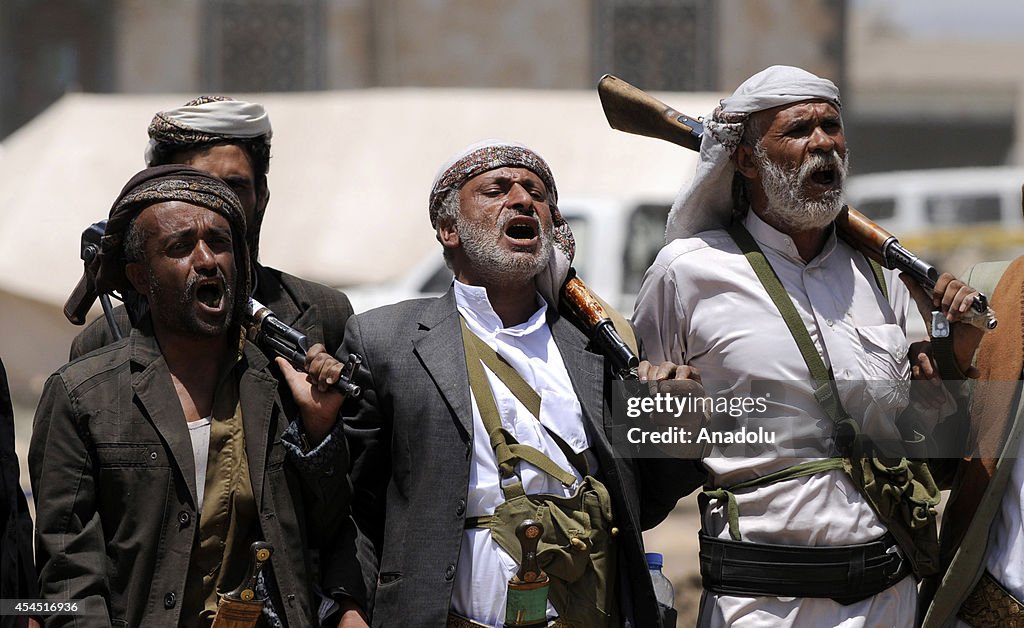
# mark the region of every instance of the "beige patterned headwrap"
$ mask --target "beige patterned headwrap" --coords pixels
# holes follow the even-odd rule
[[[157,113],[149,125],[148,132],[150,139],[145,155],[147,165],[153,165],[156,146],[161,145],[188,145],[205,144],[226,140],[262,138],[269,147],[272,136],[272,130],[269,117],[262,105],[233,99],[223,96],[203,96],[187,103],[181,107]]]
[[[552,256],[545,271],[538,278],[538,289],[548,302],[557,305],[559,292],[566,278],[575,253],[575,243],[570,227],[561,215],[557,206],[558,194],[553,176],[546,162],[536,153],[524,145],[498,140],[486,140],[466,147],[446,162],[439,170],[434,180],[429,200],[429,213],[432,226],[436,228],[438,215],[443,201],[448,192],[454,189],[460,189],[465,182],[481,173],[503,167],[520,167],[530,170],[543,181],[548,190],[553,228],[553,239]]]

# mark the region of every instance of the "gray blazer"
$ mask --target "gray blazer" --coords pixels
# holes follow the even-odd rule
[[[473,421],[466,362],[453,289],[440,298],[407,301],[350,318],[339,358],[356,351],[366,359],[361,379],[364,395],[344,409],[346,431],[352,455],[353,513],[368,543],[358,562],[366,572],[377,573],[372,615],[373,626],[445,626],[462,539],[472,451]],[[703,483],[703,469],[692,461],[614,458],[607,436],[611,433],[609,404],[610,378],[606,360],[589,346],[588,337],[554,311],[548,322],[582,407],[593,450],[600,463],[600,478],[609,489],[619,529],[618,590],[624,625],[650,627],[661,625],[644,555],[641,531],[662,522],[679,498]],[[344,568],[344,561],[337,561],[333,568]]]

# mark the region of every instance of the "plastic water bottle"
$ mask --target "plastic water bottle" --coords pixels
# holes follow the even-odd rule
[[[674,607],[674,592],[672,583],[662,572],[664,561],[663,555],[659,553],[646,553],[646,558],[656,598],[659,604],[664,624],[667,628],[675,626],[677,617]]]

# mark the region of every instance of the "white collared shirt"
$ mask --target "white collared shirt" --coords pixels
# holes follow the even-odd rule
[[[457,309],[471,331],[504,358],[541,397],[540,423],[490,370],[484,367],[503,426],[520,442],[540,450],[560,467],[582,480],[580,472],[571,465],[548,432],[553,431],[577,453],[590,448],[582,411],[565,366],[546,321],[547,303],[538,295],[538,310],[523,324],[505,328],[489,302],[485,288],[463,284],[455,280],[455,294]],[[494,626],[503,626],[507,582],[519,568],[514,559],[494,542],[488,529],[469,529],[464,533],[451,603],[452,610],[476,621]],[[497,464],[474,397],[473,402],[473,457],[471,462],[466,516],[490,515],[504,501]],[[574,491],[527,463],[519,463],[517,472],[527,493],[550,493],[568,496]],[[588,450],[586,456],[592,474],[596,472],[597,460]]]
[[[726,487],[812,459],[828,458],[833,425],[814,397],[807,367],[784,320],[738,247],[723,229],[668,243],[648,271],[638,298],[634,321],[653,363],[666,360],[698,367],[709,395],[748,390],[751,381],[786,382],[786,395],[768,400],[768,410],[758,424],[777,429],[777,438],[797,455],[783,458],[766,449],[764,457],[709,457],[704,460],[713,486]],[[909,380],[905,327],[910,298],[905,286],[886,271],[890,302],[883,299],[867,259],[830,233],[821,252],[807,263],[801,259],[793,240],[749,212],[744,223],[777,274],[826,366],[831,366],[840,385],[840,399],[851,416],[863,418],[865,431],[891,433],[892,419],[907,404],[906,391],[898,383]],[[738,492],[739,528],[745,541],[804,546],[840,546],[875,540],[886,529],[843,471],[836,470]],[[911,577],[863,602],[843,606],[829,599],[749,598],[709,595],[700,624],[707,626],[733,625],[814,626],[913,625],[916,608],[916,588]],[[724,505],[714,500],[703,516],[704,531],[722,538],[729,537]]]

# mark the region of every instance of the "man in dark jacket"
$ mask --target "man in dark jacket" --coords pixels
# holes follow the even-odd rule
[[[223,180],[240,198],[247,225],[247,239],[254,269],[253,298],[265,305],[283,322],[304,332],[312,343],[323,343],[332,354],[340,345],[346,322],[353,310],[348,298],[341,292],[262,265],[258,261],[260,230],[270,195],[267,180],[269,168],[272,131],[268,115],[261,105],[222,97],[200,97],[179,108],[156,113],[148,129],[150,141],[146,151],[146,165],[185,164],[207,172]],[[73,342],[70,355],[73,360],[114,340],[105,320],[98,317]],[[118,307],[114,312],[120,328],[126,332],[130,325],[124,308]]]
[[[148,314],[133,327],[129,336],[62,368],[47,381],[35,419],[29,461],[37,513],[37,557],[42,597],[52,600],[79,600],[80,616],[52,615],[47,624],[138,626],[209,626],[218,605],[218,595],[239,586],[251,559],[249,546],[258,539],[272,543],[274,553],[256,586],[256,597],[266,599],[263,614],[269,626],[309,626],[317,621],[309,549],[353,537],[348,516],[347,452],[337,416],[343,397],[326,386],[337,379],[342,366],[323,352],[307,361],[308,378],[278,360],[302,420],[287,416],[265,356],[241,334],[239,319],[249,294],[250,272],[244,215],[236,194],[218,178],[183,165],[148,168],[129,181],[113,205],[101,248],[97,288],[136,294],[148,304]],[[353,601],[365,599],[360,580],[346,592]]]
[[[558,625],[659,627],[661,621],[644,556],[641,531],[660,523],[681,496],[701,483],[703,475],[692,462],[667,459],[634,460],[612,454],[609,362],[558,308],[558,293],[571,262],[574,246],[570,229],[558,212],[555,184],[547,164],[530,149],[516,144],[492,142],[470,147],[440,172],[431,193],[430,218],[455,276],[453,288],[440,298],[407,301],[352,317],[341,351],[365,356],[364,397],[342,411],[353,456],[354,514],[375,551],[361,558],[364,571],[380,566],[372,615],[373,626],[497,626],[504,622],[507,580],[517,570],[516,541],[495,525],[518,489],[543,503],[553,495],[572,501],[595,486],[593,477],[608,491],[584,524],[574,525],[562,554],[583,559],[580,581],[566,598],[562,567],[547,566],[553,582],[547,616]],[[686,378],[690,370],[669,365],[656,368],[643,362],[640,379]],[[497,375],[480,351],[511,367],[515,374]],[[506,460],[503,445],[517,441],[515,459]],[[554,536],[554,517],[544,523]],[[524,519],[510,516],[512,527]]]
[[[35,599],[37,590],[32,552],[32,524],[26,499],[20,485],[20,469],[15,447],[15,426],[13,409],[4,366],[0,360],[0,502],[5,510],[0,512],[0,599]],[[6,615],[0,618],[0,628],[12,628],[17,625],[18,616]]]

